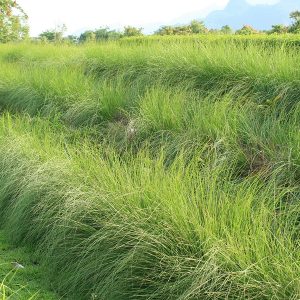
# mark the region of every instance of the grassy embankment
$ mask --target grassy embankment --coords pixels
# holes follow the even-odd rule
[[[80,47],[36,46],[31,45],[5,46],[0,47],[0,104],[3,112],[0,130],[0,207],[2,228],[10,234],[12,243],[30,246],[46,270],[52,284],[60,293],[81,299],[171,299],[295,299],[300,297],[299,267],[300,255],[298,242],[299,234],[299,129],[300,65],[299,50],[288,45],[265,47],[256,42],[252,45],[223,40],[198,44],[174,43],[167,48],[156,43],[113,43]]]

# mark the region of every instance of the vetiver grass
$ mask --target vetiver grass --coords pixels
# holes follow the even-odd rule
[[[195,152],[191,161],[187,164],[181,152],[168,167],[164,166],[164,153],[152,159],[145,148],[134,157],[125,157],[121,159],[110,149],[96,149],[82,142],[80,146],[69,146],[66,151],[62,137],[57,138],[39,122],[29,123],[25,119],[16,123],[5,117],[1,132],[1,200],[5,223],[16,243],[26,242],[40,249],[40,260],[48,265],[54,282],[63,291],[67,290],[80,298],[86,298],[93,293],[103,298],[114,299],[134,298],[189,299],[223,299],[227,297],[264,299],[298,297],[298,269],[299,253],[294,237],[297,229],[294,217],[296,207],[284,207],[284,200],[296,198],[291,188],[276,188],[276,177],[263,179],[262,174],[236,181],[230,170],[234,161],[225,160],[212,153],[206,159],[205,165],[201,164],[201,149]]]
[[[13,67],[13,72],[20,73],[17,67],[13,62],[27,66],[27,70],[22,71],[29,77],[35,76],[50,79],[50,85],[60,72],[70,73],[68,78],[62,73],[58,81],[70,84],[70,90],[77,90],[76,78],[72,79],[72,72],[78,71],[78,82],[83,75],[88,73],[94,76],[100,76],[106,79],[113,78],[120,76],[127,81],[127,85],[131,85],[136,80],[142,85],[161,83],[173,86],[180,83],[192,88],[203,89],[219,88],[226,89],[238,88],[247,89],[262,96],[265,101],[277,97],[281,98],[288,97],[290,102],[294,103],[299,85],[299,59],[298,50],[286,46],[271,48],[266,48],[251,44],[244,46],[226,40],[216,46],[208,42],[195,48],[188,45],[174,44],[166,48],[162,45],[153,44],[148,46],[130,45],[120,45],[115,42],[94,46],[71,47],[63,46],[56,48],[52,46],[42,46],[26,45],[19,48],[15,46],[5,46],[0,49],[2,59],[6,62],[11,62],[7,65],[3,64],[3,71]],[[3,77],[7,77],[7,73],[3,73]],[[47,74],[43,74],[46,68]],[[60,69],[65,67],[66,71]]]
[[[193,42],[173,43],[167,50],[164,45],[119,42],[78,47],[30,45],[0,47],[1,66],[0,75],[0,103],[2,111],[9,110],[15,117],[3,112],[0,129],[0,202],[1,224],[16,245],[28,244],[44,266],[52,284],[60,293],[78,299],[179,299],[299,299],[298,203],[299,189],[299,87],[298,52],[296,48],[276,45],[269,49],[262,45],[219,40],[217,45],[209,42],[195,46]]]
[[[288,114],[287,107],[289,103],[284,102],[284,95],[279,95],[275,98],[265,101],[243,89],[239,89],[240,94],[234,89],[225,93],[223,88],[213,89],[211,93],[205,92],[190,91],[188,87],[181,85],[177,87],[166,87],[161,84],[147,87],[139,81],[127,87],[125,78],[121,75],[113,80],[98,80],[92,77],[86,77],[77,70],[65,66],[49,68],[41,67],[30,68],[16,65],[14,69],[3,69],[2,86],[0,90],[2,106],[14,111],[20,111],[35,115],[40,114],[45,116],[52,115],[54,119],[59,118],[67,125],[77,128],[85,126],[87,130],[94,133],[91,128],[96,126],[97,134],[97,139],[108,140],[111,144],[115,139],[120,145],[118,147],[139,146],[141,142],[152,143],[162,139],[167,138],[174,152],[174,145],[179,150],[182,145],[197,139],[197,143],[210,142],[226,147],[236,155],[235,149],[239,150],[241,162],[257,167],[285,163],[298,156],[295,150],[288,154],[290,150],[298,147],[286,148],[287,144],[294,143],[297,138],[298,122],[298,110],[296,106]],[[286,118],[287,114],[291,116],[290,120]],[[259,147],[259,154],[255,153]],[[283,112],[278,115],[279,109]]]

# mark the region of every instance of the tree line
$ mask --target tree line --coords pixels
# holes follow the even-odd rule
[[[63,26],[59,26],[52,30],[48,30],[41,33],[37,39],[43,42],[59,42],[63,41],[73,43],[81,43],[102,41],[109,40],[116,40],[124,37],[139,36],[143,35],[142,28],[138,28],[130,26],[126,26],[123,31],[112,30],[108,27],[102,27],[93,31],[94,30],[88,30],[84,32],[78,36],[73,35],[69,35],[65,37],[64,35],[67,29],[65,25],[61,25]]]
[[[246,35],[262,33],[272,34],[299,33],[300,35],[300,12],[299,10],[291,12],[290,17],[292,21],[291,25],[287,26],[282,24],[277,24],[272,26],[271,30],[263,31],[257,30],[250,25],[244,25],[241,29],[234,31],[229,25],[225,25],[220,29],[208,29],[202,21],[194,20],[187,25],[169,26],[163,26],[153,33],[156,35],[179,35],[202,34],[211,34],[215,33],[220,34],[235,34]],[[45,43],[52,42],[84,43],[89,42],[94,42],[112,40],[116,40],[124,37],[141,36],[143,35],[143,29],[131,26],[125,26],[122,31],[113,30],[108,27],[104,27],[94,30],[88,30],[77,36],[73,35],[65,36],[67,29],[64,24],[53,29],[44,31],[36,38],[34,40]],[[21,7],[17,3],[15,0],[0,0],[0,43],[30,39],[29,34],[28,17]]]

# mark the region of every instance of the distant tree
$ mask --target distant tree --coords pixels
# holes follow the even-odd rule
[[[87,31],[86,31],[80,35],[79,40],[80,43],[91,42],[95,42],[96,40],[96,35],[93,31],[89,30]]]
[[[40,39],[45,42],[51,42],[55,40],[55,34],[54,30],[48,30],[43,32],[39,35],[39,37]]]
[[[175,26],[173,30],[174,30],[174,34],[177,35],[186,35],[191,34],[193,33],[191,27],[188,25],[183,25],[181,26]]]
[[[24,11],[16,1],[12,0],[0,0],[0,43],[4,43],[12,41],[24,40],[24,39],[29,37],[29,28],[27,22],[28,17]]]
[[[251,26],[249,25],[244,25],[241,29],[236,31],[236,34],[244,35],[248,35],[260,33],[258,31]]]
[[[76,44],[78,41],[78,37],[74,35],[68,35],[65,39],[65,41],[72,44]]]
[[[203,33],[207,33],[208,31],[203,21],[192,20],[190,24],[190,28],[192,33],[195,34]]]
[[[61,42],[63,39],[63,37],[67,30],[67,28],[65,24],[60,25],[56,26],[55,31],[55,41],[57,42]]]
[[[297,10],[290,13],[290,18],[294,20],[294,22],[299,23],[300,21],[300,11]]]
[[[103,40],[108,40],[109,38],[109,28],[105,27],[107,28],[100,28],[95,31],[94,30],[96,40],[98,41]]]
[[[300,11],[296,10],[297,11],[294,11],[290,13],[290,17],[293,21],[292,25],[290,26],[289,31],[293,33],[300,33]]]
[[[143,28],[138,28],[130,26],[125,26],[124,29],[124,33],[122,34],[126,37],[138,36],[142,36],[143,34],[142,32]]]
[[[110,30],[108,34],[108,39],[111,40],[116,40],[122,37],[122,33],[118,31],[114,30]]]
[[[207,33],[209,29],[207,29],[202,21],[193,20],[190,24],[186,25],[174,26],[163,26],[156,31],[155,34],[162,35],[181,35],[196,34]]]
[[[174,27],[170,26],[164,26],[160,27],[156,32],[155,30],[155,34],[160,35],[173,35],[174,33]]]
[[[115,30],[111,30],[107,27],[105,28],[100,28],[98,29],[94,32],[95,34],[96,41],[110,40],[114,40],[119,39],[122,35],[121,33]]]
[[[41,33],[39,36],[40,39],[45,42],[62,42],[63,40],[64,33],[66,32],[67,28],[65,24],[61,24],[63,25],[56,26],[56,28],[52,30],[47,30]]]
[[[221,33],[226,34],[232,34],[233,32],[232,28],[228,25],[224,25],[224,27],[223,25],[220,31]]]
[[[288,32],[289,28],[286,26],[282,24],[275,24],[277,25],[272,25],[272,29],[267,33],[275,34],[273,33],[279,34],[283,34]]]
[[[221,32],[217,29],[211,28],[213,29],[209,29],[208,32],[208,33],[213,34],[217,34]]]
[[[119,32],[115,30],[112,30],[107,27],[102,27],[98,29],[97,29],[94,31],[89,30],[82,33],[79,38],[78,40],[80,43],[91,42],[96,42],[110,40],[114,40],[118,39],[122,37],[122,34]]]

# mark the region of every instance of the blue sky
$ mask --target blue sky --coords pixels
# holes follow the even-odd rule
[[[138,26],[144,28],[146,32],[150,32],[153,28],[157,28],[162,24],[172,24],[180,22],[182,16],[192,15],[196,12],[199,19],[204,18],[211,12],[215,10],[220,10],[225,8],[230,0],[153,0],[149,1],[141,0],[87,0],[83,1],[65,0],[18,0],[19,3],[29,15],[29,20],[31,31],[31,35],[35,36],[47,29],[51,29],[58,25],[65,23],[68,29],[68,33],[78,33],[83,30],[88,29],[94,29],[103,26],[108,26],[112,28],[119,29],[126,25]],[[250,5],[266,4],[273,4],[280,1],[276,0],[246,0]]]

